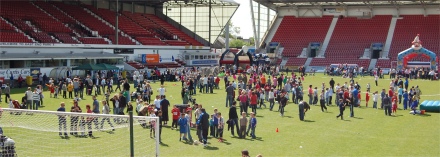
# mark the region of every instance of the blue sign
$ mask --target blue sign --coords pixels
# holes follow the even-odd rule
[[[159,58],[159,62],[162,62],[162,57],[160,56]]]
[[[193,60],[192,63],[194,65],[198,65],[196,64],[201,65],[204,64],[202,65],[211,64],[217,64],[218,62],[218,60]]]
[[[142,54],[142,61],[141,59],[142,63],[146,63],[146,54]]]

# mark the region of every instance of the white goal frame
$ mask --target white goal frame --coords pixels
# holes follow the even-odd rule
[[[0,108],[0,127],[5,128],[11,127],[14,128],[22,128],[32,130],[36,130],[46,132],[59,132],[59,123],[44,123],[44,125],[40,124],[41,125],[30,122],[24,122],[10,121],[15,116],[30,116],[37,114],[54,115],[58,122],[58,116],[62,115],[66,116],[66,119],[71,116],[76,116],[88,118],[89,117],[99,118],[122,119],[129,121],[130,117],[129,115],[123,115],[101,114],[78,113],[72,112],[59,112],[55,111],[33,110],[20,109],[4,108]],[[159,117],[135,116],[133,116],[133,126],[142,122],[146,122],[147,125],[149,121],[154,120],[156,121],[155,126],[155,137],[157,137],[155,140],[155,156],[158,157],[160,154],[159,148],[160,144],[159,137]],[[116,129],[121,128],[130,128],[130,121],[124,125],[120,126],[115,126]],[[67,126],[69,126],[69,120],[66,120]],[[143,155],[135,154],[135,156],[141,156]],[[97,131],[94,128],[93,131]],[[137,144],[142,144],[141,142]],[[4,134],[7,135],[7,133]],[[132,139],[132,137],[129,138]]]

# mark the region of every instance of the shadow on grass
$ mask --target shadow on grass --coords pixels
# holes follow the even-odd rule
[[[231,143],[229,141],[228,143],[226,139],[223,139],[223,142],[221,142],[227,145],[231,145]]]
[[[358,119],[362,119],[364,118],[358,117],[352,117],[351,118]]]
[[[346,119],[342,121],[346,121],[351,122],[351,120],[349,120]]]
[[[334,112],[330,112],[326,111],[328,112],[323,112],[326,113],[332,113]]]
[[[428,117],[432,115],[428,114],[424,113],[426,114],[419,114],[417,115],[424,117]]]
[[[205,147],[204,148],[204,149],[211,150],[218,150],[220,148],[216,147],[207,145],[209,146]]]
[[[291,116],[284,116],[282,117],[293,118],[292,116]]]
[[[310,120],[304,120],[304,122],[314,122],[316,121]]]
[[[169,147],[169,145],[162,142],[159,144],[162,146]]]
[[[394,115],[391,117],[399,117],[404,115]]]
[[[265,116],[258,115],[255,117],[263,117]]]
[[[255,137],[257,138],[252,138],[248,140],[255,141],[253,140],[260,141],[265,141],[260,137]]]

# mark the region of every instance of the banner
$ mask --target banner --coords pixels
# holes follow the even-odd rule
[[[145,62],[148,63],[159,63],[159,54],[145,54],[145,57],[143,54],[143,61],[145,58]]]
[[[194,65],[213,65],[218,64],[218,60],[193,60],[192,63]]]
[[[0,69],[0,77],[4,77],[6,80],[10,79],[11,73],[16,81],[16,79],[17,79],[20,74],[23,78],[30,75],[31,74],[30,69]]]

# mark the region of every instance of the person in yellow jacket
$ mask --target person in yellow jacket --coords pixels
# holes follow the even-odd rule
[[[73,83],[69,83],[67,87],[67,90],[69,95],[69,99],[73,99],[72,93],[73,91],[73,87],[74,89]]]

